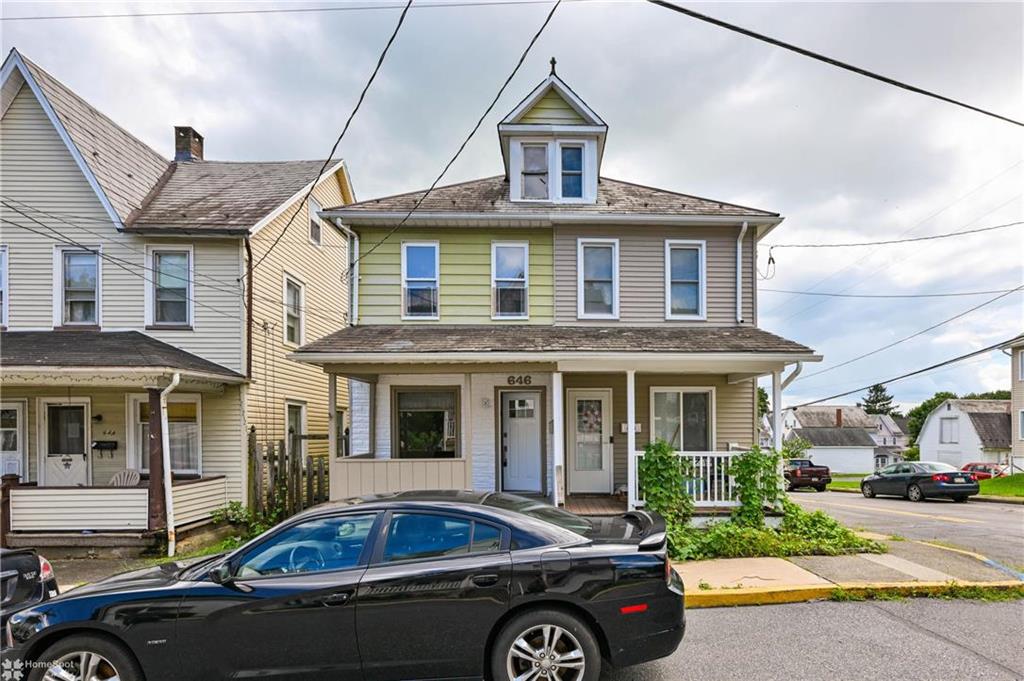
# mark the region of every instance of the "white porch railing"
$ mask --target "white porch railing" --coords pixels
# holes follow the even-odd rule
[[[727,472],[732,458],[743,452],[733,451],[720,452],[676,452],[676,455],[688,459],[691,477],[684,483],[687,491],[693,499],[695,507],[730,507],[739,505],[733,479]],[[633,506],[638,508],[644,505],[643,489],[639,479],[639,463],[644,455],[644,451],[634,451],[631,471],[636,471],[630,496],[633,500]]]

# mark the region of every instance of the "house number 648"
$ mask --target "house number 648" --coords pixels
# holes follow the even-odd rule
[[[507,381],[509,385],[531,385],[532,381],[532,376],[528,375],[521,375],[515,376],[513,375],[508,377]]]

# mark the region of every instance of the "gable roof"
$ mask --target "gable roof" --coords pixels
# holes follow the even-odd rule
[[[874,420],[861,407],[846,405],[814,405],[797,408],[793,410],[802,428],[837,427],[836,420],[836,411],[842,409],[842,428],[865,428],[873,430],[875,426]]]
[[[409,221],[437,219],[441,216],[490,219],[524,220],[535,223],[577,219],[588,221],[603,218],[612,220],[635,216],[682,218],[725,218],[733,222],[751,218],[773,223],[779,220],[779,214],[733,204],[602,177],[599,182],[596,201],[592,204],[543,204],[514,202],[510,201],[508,181],[501,175],[435,188],[411,216]],[[357,224],[363,220],[373,220],[377,223],[403,219],[425,192],[415,191],[328,209],[329,215],[341,217],[346,223]]]
[[[1010,413],[1011,405],[1011,400],[977,399],[950,399],[945,401],[954,407],[965,413],[990,413],[994,414],[1005,413]]]
[[[542,81],[528,94],[517,105],[499,124],[499,131],[509,125],[534,124],[525,120],[537,105],[552,93],[571,107],[580,119],[579,124],[603,127],[607,130],[607,124],[560,78],[553,72]]]
[[[791,431],[790,437],[800,437],[810,442],[812,446],[833,447],[875,447],[874,441],[869,433],[864,428],[856,427],[811,427],[809,428],[796,428]]]

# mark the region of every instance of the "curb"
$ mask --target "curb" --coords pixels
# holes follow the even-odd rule
[[[892,595],[917,596],[940,593],[952,586],[961,587],[975,587],[997,589],[1020,589],[1023,582],[1006,580],[993,582],[921,582],[837,583],[826,586],[788,587],[763,587],[740,589],[722,589],[686,592],[685,605],[688,609],[778,604],[826,600],[839,588],[848,595],[866,597],[880,591]]]
[[[986,495],[979,495],[970,497],[970,502],[1000,503],[1009,504],[1024,505],[1024,497],[1009,497]],[[829,487],[827,491],[843,493],[861,494],[860,489],[835,488]]]

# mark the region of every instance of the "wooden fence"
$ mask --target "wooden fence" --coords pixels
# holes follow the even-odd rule
[[[249,431],[249,505],[254,512],[262,516],[273,515],[278,520],[292,515],[329,499],[329,468],[326,456],[301,456],[301,436],[295,436],[292,440],[292,446],[287,446],[284,439],[275,442],[263,443],[257,442],[255,431]]]

